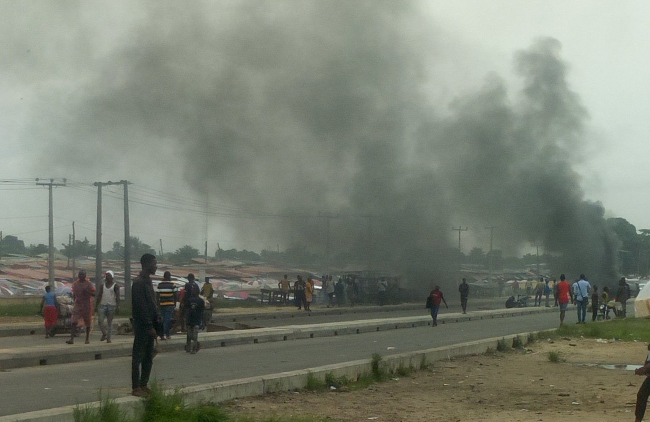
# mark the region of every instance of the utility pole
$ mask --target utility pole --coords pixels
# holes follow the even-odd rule
[[[319,216],[326,219],[326,263],[325,274],[330,274],[330,220],[333,218],[337,218],[340,216],[328,212],[324,213],[319,212]]]
[[[537,243],[533,245],[536,247],[536,260],[537,276],[540,276],[540,270],[539,253],[539,247],[542,246],[543,246],[543,244]]]
[[[462,273],[461,268],[462,260],[461,239],[461,232],[466,231],[468,231],[468,227],[463,228],[462,226],[457,227],[459,228],[453,227],[452,228],[453,231],[458,231],[458,249],[459,253],[458,258],[459,261],[458,266],[458,270],[459,276],[456,282],[457,286],[458,286],[460,278],[462,278]]]
[[[125,299],[127,303],[131,304],[131,245],[130,236],[129,209],[128,188],[129,182],[126,180],[121,180],[119,183],[123,185],[124,191],[124,234],[125,238],[124,253],[124,273],[125,295]]]
[[[102,278],[102,248],[101,250],[102,242],[102,187],[105,185],[111,185],[114,183],[110,182],[105,183],[99,182],[95,182],[94,185],[98,188],[97,201],[97,211],[96,234],[96,252],[95,257],[96,261],[95,278],[95,288],[99,288],[100,282]]]
[[[70,256],[72,252],[71,242],[72,236],[73,235],[69,234],[68,245],[68,249],[67,264],[66,269],[70,269]]]
[[[48,182],[43,182],[36,178],[36,185],[44,186],[48,186],[49,190],[49,237],[48,260],[48,283],[53,292],[55,288],[54,279],[54,243],[53,220],[53,187],[58,186],[66,186],[66,179],[63,179],[63,183],[55,183],[53,178]]]
[[[72,244],[73,246],[71,251],[73,256],[72,257],[72,280],[75,280],[76,274],[75,275],[76,269],[76,253],[77,255],[76,246],[76,238],[75,227],[75,223],[73,220],[72,225]]]
[[[204,241],[205,245],[204,254],[204,263],[207,264],[208,260],[207,256],[208,242],[208,223],[209,201],[209,193],[206,193],[205,211],[204,214]]]
[[[160,246],[159,253],[161,260],[163,255],[163,250],[162,239],[159,239]]]
[[[98,186],[97,212],[96,251],[96,259],[95,286],[98,287],[102,279],[102,189],[103,186],[118,185],[123,185],[124,189],[124,226],[125,234],[124,257],[124,271],[125,293],[125,300],[130,303],[131,284],[130,265],[131,261],[130,256],[130,251],[131,247],[130,242],[129,214],[128,201],[128,186],[129,182],[125,180],[117,182],[95,182],[94,186]]]
[[[493,260],[492,252],[493,248],[493,236],[494,230],[498,227],[494,226],[487,226],[489,227],[485,227],[485,228],[490,230],[490,234],[489,263],[489,277],[488,279],[490,283],[492,280]]]
[[[364,217],[368,219],[368,242],[367,246],[368,256],[368,269],[372,271],[374,268],[374,256],[373,252],[374,250],[374,246],[372,242],[373,240],[373,215],[365,215]]]

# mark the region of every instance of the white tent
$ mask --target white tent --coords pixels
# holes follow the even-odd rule
[[[647,283],[641,290],[638,294],[634,302],[635,316],[640,318],[649,317],[650,315],[650,283]]]

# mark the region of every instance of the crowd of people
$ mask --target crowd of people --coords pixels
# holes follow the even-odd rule
[[[514,307],[523,306],[523,304],[530,295],[534,295],[534,306],[542,306],[543,299],[546,307],[550,307],[550,297],[553,296],[553,307],[561,307],[561,323],[564,319],[563,315],[569,303],[576,305],[578,310],[578,323],[585,323],[588,310],[591,311],[591,318],[593,322],[599,318],[610,319],[610,313],[617,317],[626,317],[627,311],[627,302],[632,296],[631,287],[623,276],[618,282],[618,287],[614,296],[611,296],[609,287],[604,285],[600,291],[597,285],[592,285],[584,274],[580,275],[579,279],[572,284],[567,281],[562,273],[559,281],[541,277],[538,282],[534,283],[530,280],[526,282],[526,295],[518,303],[514,296],[510,297],[506,303],[506,307]],[[519,289],[519,284],[515,282],[514,289],[516,293]],[[637,294],[639,289],[637,284]]]
[[[350,304],[351,306],[372,301],[370,297],[371,286],[376,287],[379,306],[387,305],[389,287],[388,280],[384,277],[374,280],[375,286],[368,280],[352,275],[339,276],[335,283],[332,275],[322,275],[321,281],[320,296],[321,300],[328,308]],[[286,274],[278,283],[281,304],[288,305],[291,301],[291,296],[293,292],[293,304],[300,310],[311,311],[311,305],[318,297],[313,277],[307,277],[306,282],[302,275],[297,275],[295,280],[291,282]]]
[[[142,270],[132,283],[132,324],[134,335],[132,359],[132,396],[146,396],[150,393],[148,382],[158,340],[169,340],[174,333],[185,332],[187,353],[194,354],[200,350],[198,334],[208,323],[213,306],[214,292],[212,285],[208,280],[200,287],[193,273],[188,274],[186,284],[180,289],[172,281],[170,272],[166,271],[155,289],[151,277],[157,271],[157,261],[154,255],[144,254],[141,259]],[[627,301],[631,296],[630,287],[624,278],[620,279],[615,298],[616,305],[611,304],[608,287],[604,286],[600,294],[597,285],[592,286],[587,277],[583,274],[571,285],[561,273],[559,281],[540,278],[536,285],[526,289],[535,294],[535,306],[541,306],[544,298],[545,306],[550,307],[550,295],[554,300],[554,306],[560,307],[560,324],[563,325],[567,308],[570,303],[577,305],[578,324],[585,324],[588,307],[591,299],[592,321],[596,320],[600,311],[605,318],[610,309],[618,316],[625,318]],[[120,290],[111,271],[106,271],[104,281],[95,288],[82,269],[72,287],[73,304],[70,321],[70,338],[65,342],[73,345],[80,323],[85,326],[85,343],[88,344],[93,312],[98,313],[98,324],[102,333],[101,341],[111,343],[113,320],[120,308]],[[324,275],[321,282],[321,296],[327,307],[360,304],[368,290],[368,280],[362,280],[355,275],[341,276],[334,283],[332,275]],[[282,303],[289,304],[292,292],[294,304],[298,310],[310,311],[316,296],[314,278],[298,275],[292,283],[285,274],[278,284]],[[57,297],[48,285],[40,307],[45,320],[46,338],[53,336],[54,327],[57,322]],[[436,285],[428,295],[426,306],[430,311],[434,327],[438,326],[437,317],[441,304],[448,305],[440,286]],[[375,283],[379,305],[387,303],[388,279],[379,277]],[[463,279],[458,288],[463,315],[467,312],[467,305],[470,289],[467,279]]]

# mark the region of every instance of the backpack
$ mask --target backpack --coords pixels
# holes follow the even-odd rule
[[[433,299],[431,295],[429,295],[426,300],[425,306],[428,310],[429,309],[433,306]]]

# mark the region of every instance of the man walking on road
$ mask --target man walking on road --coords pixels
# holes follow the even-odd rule
[[[469,290],[469,286],[467,283],[465,278],[463,278],[461,283],[459,287],[459,291],[460,295],[462,311],[463,314],[466,314],[467,301],[468,297]]]
[[[585,275],[581,273],[579,281],[574,284],[574,294],[577,306],[578,319],[578,323],[585,323],[586,313],[587,306],[591,288],[590,283],[586,279]]]
[[[280,290],[280,299],[282,304],[286,305],[288,301],[288,296],[290,288],[290,281],[288,280],[288,276],[285,274],[283,279],[278,283],[278,287]]]
[[[71,338],[65,342],[68,344],[74,344],[74,337],[76,333],[79,320],[82,319],[85,325],[86,335],[85,344],[89,344],[89,334],[91,329],[92,317],[92,308],[91,299],[95,294],[96,289],[91,282],[87,279],[85,271],[81,270],[78,274],[78,278],[74,283],[72,289],[74,300],[74,305],[71,320]]]
[[[571,287],[570,283],[565,279],[565,275],[561,274],[560,278],[560,282],[557,283],[557,299],[559,304],[560,310],[560,325],[563,325],[564,320],[565,316],[566,310],[571,299],[570,291]]]
[[[436,285],[434,289],[430,293],[432,307],[431,305],[431,314],[433,321],[433,327],[437,326],[437,317],[441,301],[442,303],[443,301],[447,309],[448,305],[438,285]]]
[[[99,326],[102,332],[102,337],[100,341],[106,340],[107,343],[111,343],[112,325],[113,319],[116,313],[119,312],[119,304],[120,298],[119,291],[119,287],[114,281],[114,275],[113,271],[107,271],[105,274],[105,283],[100,286],[98,295],[97,295],[95,308],[98,314],[98,320]]]
[[[134,337],[132,356],[132,396],[147,397],[151,391],[147,386],[153,363],[153,355],[155,340],[158,335],[162,335],[161,319],[156,304],[151,275],[155,274],[157,269],[157,261],[155,256],[147,253],[142,256],[140,260],[142,271],[134,281],[132,287],[132,310]]]
[[[630,298],[631,294],[630,292],[630,288],[626,281],[625,277],[622,277],[619,281],[619,287],[617,292],[616,299],[621,305],[621,310],[620,315],[622,318],[626,318],[626,301]]]

